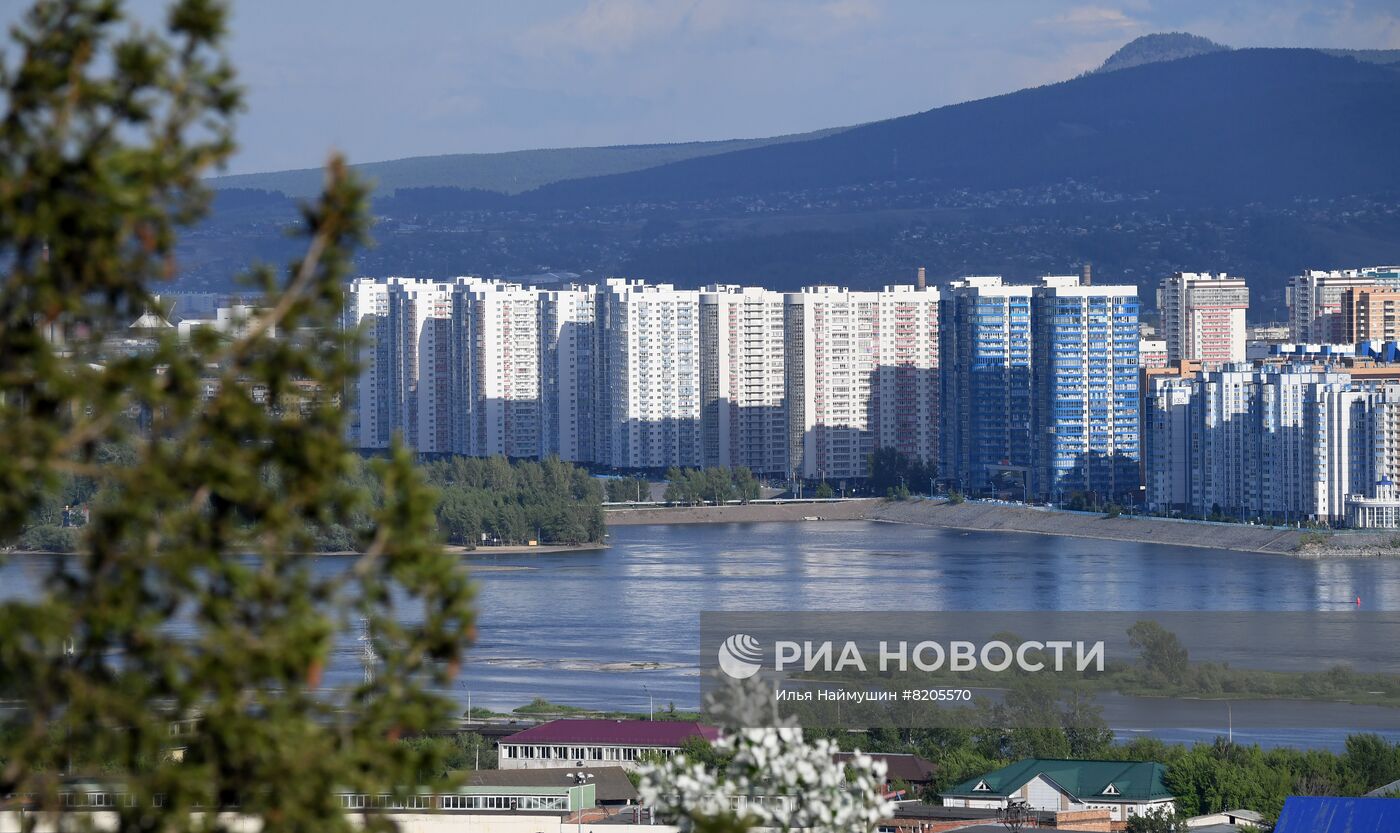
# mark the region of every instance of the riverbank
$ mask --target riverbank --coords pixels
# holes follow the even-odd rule
[[[1211,523],[1125,515],[1111,518],[1099,513],[1073,512],[999,503],[969,502],[954,504],[924,500],[887,502],[871,513],[872,520],[974,531],[1017,532],[1130,542],[1279,554],[1296,554],[1305,533],[1299,530],[1224,523]]]
[[[607,544],[601,543],[588,543],[573,545],[504,545],[469,548],[458,546],[444,546],[445,551],[453,554],[469,556],[480,555],[552,554],[595,551],[605,549]]]
[[[958,504],[920,499],[892,502],[876,498],[825,503],[759,504],[699,507],[664,507],[641,509],[609,509],[604,513],[607,525],[788,522],[814,518],[825,520],[868,520],[972,531],[1017,532],[1105,540],[1294,555],[1316,558],[1396,555],[1400,552],[1385,553],[1369,541],[1343,544],[1351,535],[1330,536],[1326,544],[1314,543],[1304,546],[1306,531],[1239,524],[1201,522],[1123,515],[1111,519],[1099,513],[1060,511],[1013,504],[969,501]]]
[[[719,506],[632,508],[608,508],[603,515],[607,526],[661,524],[743,523],[786,522],[809,520],[866,520],[883,501],[876,499],[861,499],[818,503],[738,504]]]

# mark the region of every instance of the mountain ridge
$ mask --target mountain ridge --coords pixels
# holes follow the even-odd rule
[[[488,153],[439,154],[353,164],[351,168],[373,182],[378,193],[390,196],[400,188],[449,187],[514,195],[555,181],[639,170],[685,159],[774,144],[803,141],[838,133],[847,127],[832,127],[814,131],[760,138],[588,147],[540,148]],[[208,184],[215,189],[242,189],[276,191],[291,197],[306,198],[319,193],[325,172],[319,167],[287,170],[223,175],[208,179]]]
[[[1375,141],[1376,134],[1400,129],[1400,72],[1310,50],[1244,49],[1136,66],[878,121],[800,144],[751,148],[626,173],[549,184],[520,196],[526,202],[706,198],[726,192],[745,193],[911,177],[935,178],[945,187],[999,188],[1090,176],[1107,177],[1115,186],[1183,191],[1192,186],[1212,195],[1248,189],[1270,197],[1284,185],[1273,175],[1285,169],[1327,192],[1371,183],[1377,169],[1400,188],[1400,167],[1388,142]],[[1371,109],[1366,134],[1352,137],[1352,153],[1338,159],[1334,152],[1336,119],[1350,117]],[[1300,98],[1312,107],[1306,114],[1296,107]]]
[[[1230,51],[1229,47],[1200,36],[1185,32],[1152,33],[1138,37],[1118,49],[1093,72],[1109,72],[1146,64],[1179,59],[1222,51]]]

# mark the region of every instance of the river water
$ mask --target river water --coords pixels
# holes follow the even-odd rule
[[[696,707],[699,612],[706,610],[1230,610],[1266,611],[1351,609],[1360,597],[1365,608],[1400,612],[1400,560],[1351,559],[1305,560],[1284,556],[1010,533],[966,532],[864,521],[613,527],[605,550],[552,554],[470,555],[463,558],[476,579],[479,635],[454,696],[478,706],[507,710],[537,697],[584,707],[637,710]],[[0,567],[0,598],[29,593],[48,567],[43,559],[19,557]],[[331,682],[361,673],[353,640],[343,643],[327,676]],[[1288,739],[1264,734],[1248,739],[1332,746],[1346,733],[1322,732],[1308,739],[1291,730]],[[346,558],[320,557],[317,570],[343,570]],[[1203,726],[1196,734],[1207,739],[1225,728]]]

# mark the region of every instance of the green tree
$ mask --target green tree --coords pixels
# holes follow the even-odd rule
[[[1127,822],[1126,829],[1127,833],[1185,833],[1189,830],[1184,817],[1178,815],[1174,808],[1159,807],[1139,815],[1130,816]]]
[[[227,13],[217,0],[176,0],[161,28],[128,27],[118,0],[42,0],[17,24],[0,70],[0,541],[11,541],[70,477],[86,478],[96,500],[71,568],[33,596],[0,603],[0,675],[17,707],[0,718],[0,795],[32,794],[41,808],[63,813],[59,791],[65,771],[111,771],[133,798],[115,808],[118,830],[202,831],[209,824],[191,809],[237,804],[267,832],[354,830],[335,797],[336,788],[378,793],[403,790],[440,763],[440,751],[405,747],[397,738],[439,727],[454,709],[433,691],[449,687],[472,629],[469,583],[435,542],[432,496],[402,449],[374,466],[383,494],[371,505],[359,484],[338,399],[352,377],[356,335],[339,331],[348,260],[365,227],[364,191],[333,158],[322,197],[303,211],[307,251],[284,275],[263,268],[247,278],[263,309],[236,335],[200,330],[186,342],[158,334],[148,353],[110,356],[102,344],[156,304],[155,288],[179,269],[174,257],[177,233],[202,217],[209,199],[201,180],[232,151],[231,120],[241,100],[221,48]],[[338,636],[363,620],[382,665],[371,683],[329,689],[322,676]],[[359,556],[342,571],[314,571],[308,556],[321,529],[366,529]],[[168,754],[174,720],[182,720],[182,761]],[[167,626],[174,615],[193,625],[177,634]],[[103,456],[112,445],[130,449],[120,459]]]
[[[822,480],[816,487],[814,491],[814,497],[818,499],[829,499],[835,496],[834,488],[827,482]]]
[[[1189,667],[1189,654],[1176,635],[1154,621],[1144,620],[1137,622],[1127,630],[1131,647],[1138,650],[1146,671],[1153,680],[1160,683],[1173,683],[1183,679]]]

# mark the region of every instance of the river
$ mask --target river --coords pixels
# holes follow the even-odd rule
[[[698,614],[704,610],[1334,610],[1352,608],[1359,597],[1367,609],[1400,611],[1400,560],[1353,559],[1305,560],[1286,556],[1009,533],[967,532],[865,521],[613,527],[607,549],[567,553],[464,556],[478,586],[479,634],[454,695],[464,702],[506,711],[537,697],[584,707],[640,711],[697,705]],[[27,594],[45,570],[43,559],[17,557],[0,569],[0,597]],[[354,643],[343,643],[328,674],[331,681],[360,673]],[[1294,731],[1291,741],[1332,747],[1341,735],[1333,732],[1302,739]],[[319,557],[317,569],[342,570],[345,557]],[[1281,739],[1266,734],[1252,738],[1267,743]],[[1203,727],[1197,734],[1208,738],[1216,729]]]

